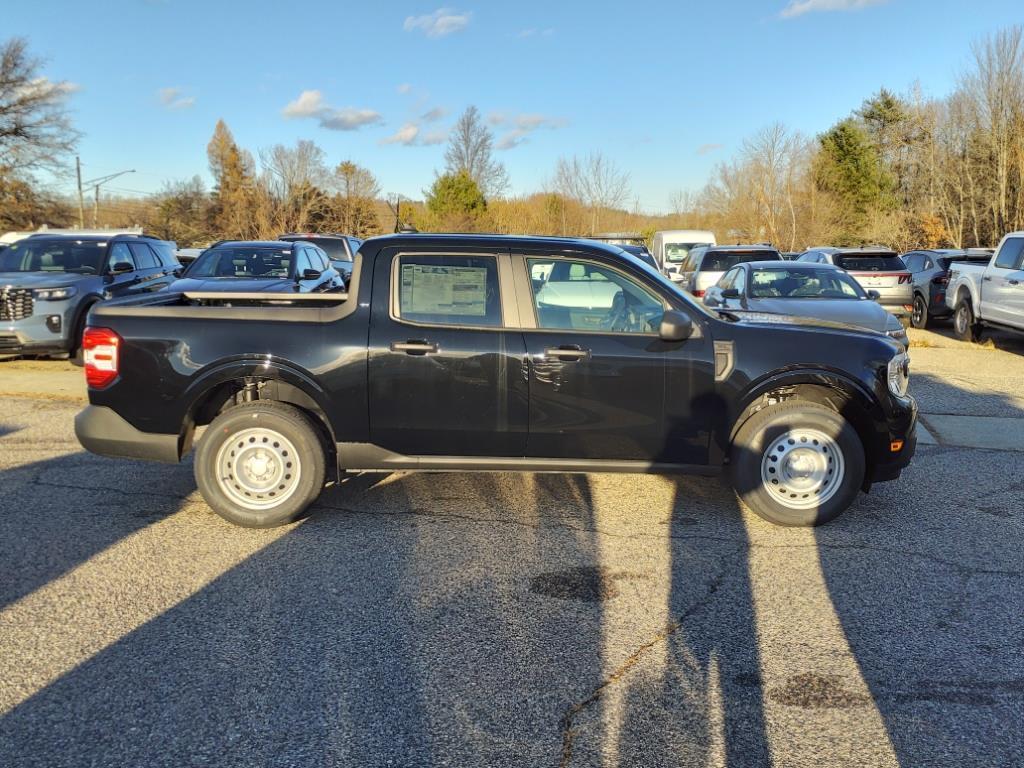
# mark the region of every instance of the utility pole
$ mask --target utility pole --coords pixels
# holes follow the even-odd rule
[[[82,182],[80,159],[76,154],[76,169],[78,193],[79,223],[79,229],[84,229],[84,202]]]
[[[93,186],[94,192],[93,228],[98,227],[99,190],[100,186],[122,175],[135,172],[134,168],[127,170],[90,180],[85,182],[85,186]]]

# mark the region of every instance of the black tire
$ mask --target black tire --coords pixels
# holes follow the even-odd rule
[[[921,329],[926,329],[930,326],[930,321],[928,305],[921,294],[914,294],[913,307],[911,318],[911,324],[914,328]]]
[[[231,408],[219,415],[209,426],[199,443],[194,460],[195,479],[203,497],[213,510],[228,521],[243,527],[264,528],[287,524],[297,519],[319,495],[324,486],[327,453],[316,427],[308,416],[293,406],[272,401],[258,401]],[[285,496],[282,502],[275,496],[279,493]]]
[[[979,342],[981,334],[981,327],[977,322],[970,299],[962,296],[956,303],[953,320],[954,332],[957,338],[963,341]]]
[[[84,366],[84,360],[82,348],[83,337],[88,313],[92,304],[81,312],[72,331],[70,342],[69,355],[69,361],[74,365],[80,367]]]
[[[730,468],[734,487],[739,498],[763,519],[781,526],[814,526],[826,523],[848,508],[856,497],[863,483],[866,465],[863,445],[853,426],[832,409],[808,401],[792,400],[766,407],[749,418],[740,428],[733,442],[730,457]],[[781,455],[796,457],[798,461],[821,462],[822,486],[817,493],[783,488],[772,478],[770,486],[764,477],[774,477],[775,467],[782,468],[773,458]],[[823,436],[823,440],[797,438],[797,444],[785,437],[802,433]],[[799,508],[781,503],[782,496],[790,504],[803,506]],[[786,454],[780,453],[786,443],[796,448],[785,447]],[[824,501],[819,503],[814,500],[823,497]]]

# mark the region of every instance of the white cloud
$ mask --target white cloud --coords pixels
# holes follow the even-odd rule
[[[38,77],[14,89],[14,94],[16,98],[30,97],[34,99],[42,98],[55,99],[78,92],[82,89],[79,84],[67,81],[52,82],[46,77]]]
[[[195,97],[185,95],[180,87],[167,87],[159,89],[158,94],[159,99],[162,105],[170,110],[190,109],[195,103]]]
[[[812,12],[843,11],[855,10],[888,2],[888,0],[790,0],[789,4],[781,11],[780,16],[784,18],[794,18]]]
[[[413,86],[408,83],[403,83],[397,86],[397,93],[404,95],[409,94],[412,90]]]
[[[488,121],[494,126],[508,128],[507,132],[500,137],[495,145],[497,150],[508,150],[524,144],[530,134],[540,129],[547,129],[552,130],[564,127],[568,122],[563,118],[556,118],[536,113],[525,113],[512,116],[498,112],[489,114]]]
[[[431,146],[445,143],[449,137],[449,131],[445,129],[441,129],[425,133],[422,137],[420,144],[426,146]]]
[[[524,39],[541,36],[546,37],[552,36],[555,31],[553,28],[527,28],[518,32],[515,36],[519,38]]]
[[[422,121],[427,122],[435,122],[444,118],[448,113],[446,109],[442,107],[434,107],[421,116]]]
[[[442,7],[432,13],[418,16],[410,16],[406,18],[403,27],[405,31],[413,31],[420,30],[428,37],[432,38],[441,37],[463,30],[470,22],[471,12],[460,12],[448,7]]]
[[[697,147],[696,153],[701,156],[714,152],[723,148],[725,146],[719,143],[707,143]]]
[[[319,90],[304,90],[297,99],[289,103],[281,112],[286,119],[305,118],[316,119],[321,127],[329,130],[350,131],[369,125],[382,123],[382,116],[374,110],[349,107],[337,108],[329,106],[324,102],[322,94]]]
[[[286,117],[291,118],[312,117],[325,107],[324,106],[321,92],[317,90],[306,90],[301,92],[300,96],[294,101],[288,104],[281,113]]]
[[[406,146],[411,146],[415,144],[420,131],[419,127],[415,122],[410,122],[405,124],[393,135],[381,140],[381,144],[385,145],[392,144],[400,144]]]

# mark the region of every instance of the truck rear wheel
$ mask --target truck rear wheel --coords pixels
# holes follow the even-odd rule
[[[259,401],[231,408],[220,415],[211,423],[198,446],[194,462],[194,473],[201,495],[216,513],[233,523],[244,527],[263,528],[286,524],[296,520],[318,496],[324,486],[326,453],[315,426],[305,414],[292,406],[272,401]]]
[[[739,498],[762,518],[782,526],[813,526],[828,522],[848,508],[859,492],[865,473],[865,459],[863,446],[855,430],[840,414],[820,404],[796,400],[771,405],[749,418],[738,431],[731,450],[730,461],[733,483]]]
[[[977,322],[974,314],[972,304],[968,298],[960,298],[956,305],[954,316],[954,329],[956,337],[963,341],[976,342],[980,340],[981,328]]]

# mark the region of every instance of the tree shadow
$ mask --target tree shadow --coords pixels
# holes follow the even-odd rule
[[[1024,481],[1019,470],[1022,453],[919,444],[917,455],[899,482],[877,485],[859,510],[815,531],[818,554],[831,601],[901,765],[1024,765],[1024,729],[1019,728],[1021,703],[1024,699],[1024,661],[1019,651],[1024,645],[1024,557],[1019,544],[1024,520]],[[913,384],[924,410],[937,403],[956,403],[963,412],[990,412],[1024,420],[1024,412],[1005,396],[960,388],[936,377],[917,375]]]
[[[594,684],[600,675],[601,604],[551,597],[530,589],[538,570],[598,567],[592,544],[591,498],[586,478],[541,478],[525,475],[422,475],[358,476],[325,493],[311,516],[183,601],[123,637],[21,703],[0,721],[0,763],[15,765],[79,765],[85,762],[131,765],[350,765],[503,764],[511,754],[528,765],[557,762],[556,721],[568,689]],[[256,534],[224,525],[222,547]]]

